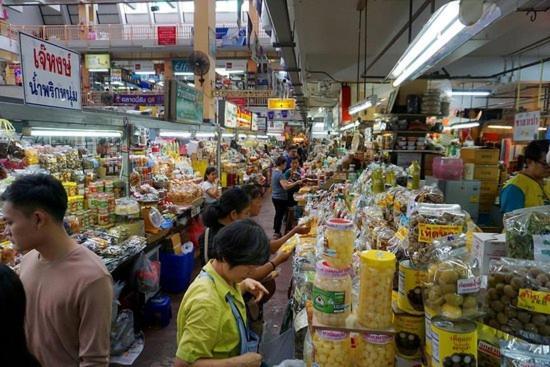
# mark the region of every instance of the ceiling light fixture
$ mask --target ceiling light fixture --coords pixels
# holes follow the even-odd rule
[[[80,130],[58,129],[47,129],[33,128],[31,132],[31,136],[44,137],[115,137],[119,138],[122,136],[122,132],[118,131],[108,130]]]
[[[99,68],[95,69],[88,69],[89,72],[109,72],[109,69],[105,68]]]
[[[452,96],[474,96],[485,97],[490,95],[492,91],[484,90],[454,90],[453,88],[452,92]]]
[[[471,121],[473,122],[459,123],[455,124],[448,127],[448,130],[452,130],[463,129],[478,127],[480,125],[479,121]]]
[[[389,78],[394,80],[392,85],[396,87],[403,83],[405,80],[414,79],[436,64],[465,42],[478,33],[501,16],[501,12],[498,6],[491,4],[485,7],[484,11],[480,18],[472,26],[467,26],[461,22],[459,15],[460,11],[460,0],[454,0],[442,6],[442,7],[435,12],[424,26],[419,34],[410,45],[389,74]]]
[[[345,126],[340,128],[340,130],[341,132],[346,131],[357,127],[361,124],[359,123],[361,122],[357,121],[356,122],[346,125]]]
[[[174,75],[177,76],[194,76],[194,73],[192,72],[175,72]]]
[[[153,75],[156,73],[153,71],[135,71],[134,74],[139,75]]]
[[[161,131],[159,135],[161,137],[174,137],[189,138],[191,137],[191,133],[190,132],[174,131]]]
[[[210,133],[204,132],[206,133],[196,133],[195,137],[196,136],[198,138],[207,138],[214,137],[215,135],[214,133]]]
[[[489,125],[486,127],[493,129],[502,129],[509,130],[513,129],[513,127],[509,125],[504,125],[497,124],[493,125]]]
[[[360,112],[368,108],[372,107],[372,102],[370,99],[370,98],[361,101],[349,107],[348,112],[352,115]]]

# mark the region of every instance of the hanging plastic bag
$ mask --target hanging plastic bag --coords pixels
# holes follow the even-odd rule
[[[505,214],[503,221],[506,234],[506,247],[508,257],[520,259],[543,261],[550,261],[550,250],[546,244],[550,239],[550,206],[535,207],[520,209]]]
[[[160,288],[160,261],[152,261],[142,252],[140,256],[136,262],[134,269],[135,278],[138,291],[142,293],[156,293]]]
[[[500,348],[501,356],[501,366],[506,367],[522,367],[527,366],[550,367],[550,345],[541,345],[531,344],[515,339],[508,341],[503,341],[500,343],[501,349]]]

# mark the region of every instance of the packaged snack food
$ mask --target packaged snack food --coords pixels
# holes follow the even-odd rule
[[[550,367],[550,345],[539,345],[527,343],[516,339],[513,339],[508,341],[501,341],[500,345],[501,359],[501,367],[523,367],[527,366],[546,367]]]
[[[544,251],[548,246],[544,243],[550,239],[550,206],[543,206],[520,209],[505,214],[503,221],[506,234],[506,240],[507,256],[512,258],[532,260],[543,260],[550,261],[550,255]]]
[[[360,274],[360,290],[357,316],[359,323],[365,327],[375,329],[386,329],[390,327],[392,323],[392,312],[391,305],[392,297],[393,281],[396,263],[396,258],[394,254],[387,251],[371,250],[361,252],[360,259],[361,259]]]
[[[345,326],[347,317],[351,314],[352,290],[352,282],[350,274],[350,269],[341,270],[330,267],[327,262],[318,262],[316,266],[316,272],[312,295],[314,314],[317,321],[325,325],[342,327]]]
[[[485,303],[485,323],[490,326],[533,343],[542,344],[550,344],[550,305],[547,300],[550,299],[550,264],[546,262],[540,262],[507,258],[491,261],[487,284],[488,288]]]

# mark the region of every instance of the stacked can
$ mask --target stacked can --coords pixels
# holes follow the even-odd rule
[[[398,288],[398,292],[396,301],[393,306],[394,316],[393,314],[394,326],[396,332],[395,336],[396,354],[396,365],[401,366],[410,366],[419,364],[423,356],[423,350],[425,345],[426,335],[423,298],[423,286],[427,278],[427,270],[413,266],[409,260],[404,260],[399,263]]]

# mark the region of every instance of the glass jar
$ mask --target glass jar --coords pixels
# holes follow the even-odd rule
[[[357,338],[356,367],[394,367],[395,350],[392,336],[380,334],[362,334]]]
[[[316,266],[316,274],[312,292],[313,306],[313,313],[317,321],[324,325],[340,327],[345,326],[347,317],[351,314],[352,286],[352,282],[350,274],[350,269],[336,269],[329,266],[327,262],[318,262]]]
[[[314,360],[318,367],[347,367],[351,366],[351,341],[349,333],[339,331],[327,330],[317,330],[314,335],[313,341],[314,347]]]
[[[347,269],[351,266],[355,236],[353,229],[353,222],[347,219],[333,218],[328,221],[326,226],[325,235],[326,242],[323,254],[323,259],[328,262],[329,266],[339,269]]]
[[[360,292],[357,316],[360,324],[367,328],[376,329],[386,329],[392,326],[392,310],[391,306],[393,281],[396,263],[396,259],[395,254],[387,251],[375,250],[370,250],[361,252],[360,281]]]

